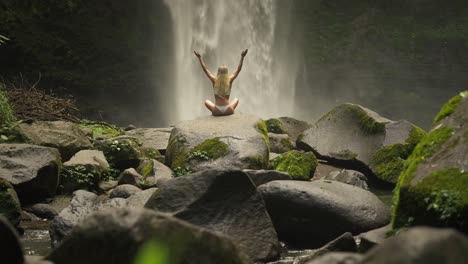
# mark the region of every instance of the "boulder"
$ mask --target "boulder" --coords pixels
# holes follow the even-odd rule
[[[265,123],[258,117],[251,115],[237,113],[232,115],[219,117],[213,116],[208,116],[188,121],[184,121],[176,125],[172,131],[166,153],[166,163],[174,172],[177,176],[208,169],[217,168],[260,169],[266,168],[268,163],[269,147],[268,137]]]
[[[284,153],[292,150],[296,147],[295,146],[290,139],[290,137],[286,134],[282,134],[268,133],[269,140],[270,144],[270,151],[271,151],[275,153]]]
[[[366,252],[373,247],[382,243],[387,239],[388,235],[391,230],[391,226],[390,225],[386,225],[386,226],[373,230],[360,234],[357,237],[360,242],[359,245],[359,252]]]
[[[10,224],[9,220],[4,217],[0,214],[0,237],[1,253],[2,251],[1,258],[1,263],[24,263],[24,258],[20,241],[19,237],[14,227]]]
[[[118,136],[118,137],[107,139],[96,140],[94,144],[97,149],[103,152],[105,156],[111,167],[115,168],[122,171],[128,168],[137,168],[141,161],[145,159],[145,154],[140,147],[141,143],[138,139],[128,136]]]
[[[126,206],[127,204],[126,200],[121,198],[109,199],[100,199],[99,196],[93,193],[82,190],[78,190],[73,193],[73,198],[70,204],[60,212],[58,216],[54,218],[50,225],[49,233],[51,238],[52,246],[55,247],[63,238],[69,234],[72,228],[84,219],[96,211],[107,208],[121,208]]]
[[[293,180],[303,180],[307,181],[311,179],[315,172],[318,162],[316,156],[311,152],[305,152],[307,153],[295,150],[290,151],[280,155],[276,158],[270,161],[270,166],[275,170],[287,173],[291,176]]]
[[[288,174],[283,172],[272,170],[253,170],[245,169],[247,170],[243,170],[251,179],[256,186],[259,186],[268,182],[278,180],[292,180],[292,177]]]
[[[248,255],[255,261],[261,261],[274,260],[279,257],[279,244],[275,230],[268,214],[264,206],[264,202],[247,174],[239,170],[207,170],[184,177],[175,178],[162,183],[158,189],[148,201],[145,207],[153,209],[159,212],[170,213],[176,217],[194,224],[225,235],[233,240]]]
[[[98,184],[100,180],[108,171],[110,167],[102,151],[94,150],[82,150],[77,153],[68,161],[63,164],[63,170],[60,179],[60,190],[65,193],[70,193],[79,189],[94,189]]]
[[[82,190],[74,191],[72,201],[60,212],[58,216],[54,218],[50,225],[49,231],[53,247],[56,247],[61,240],[68,235],[73,227],[92,214],[101,210],[123,208],[129,207],[130,208],[143,208],[150,197],[157,188],[152,188],[144,191],[137,192],[126,199],[118,198],[109,199],[105,196],[99,196],[93,193]]]
[[[307,247],[319,247],[346,232],[350,232],[356,235],[388,224],[390,220],[390,211],[375,195],[370,192],[354,186],[334,181],[321,180],[311,182],[289,181],[275,181],[259,186],[258,189],[265,201],[268,212],[272,219],[280,239],[295,245]]]
[[[21,211],[21,207],[20,202],[16,193],[12,185],[8,182],[0,178],[0,217],[3,217],[9,221],[14,226],[18,226],[20,221]]]
[[[142,179],[139,182],[139,187],[144,188],[148,188],[157,186],[161,182],[173,178],[173,173],[171,169],[162,163],[158,161],[153,159],[149,159],[142,162],[137,169],[138,173],[142,175]]]
[[[316,250],[312,250],[309,254],[303,256],[299,256],[294,259],[294,264],[305,264],[319,257],[331,252],[357,252],[357,247],[356,243],[352,234],[348,232],[349,233],[345,233],[334,240],[328,243],[322,247]]]
[[[124,185],[120,185],[113,189],[111,193],[110,194],[110,198],[124,198],[124,199],[129,197],[136,193],[141,191],[141,189],[133,185],[127,184],[122,184]]]
[[[138,128],[128,131],[126,131],[125,134],[126,135],[134,137],[138,139],[142,142],[142,147],[152,148],[157,150],[162,153],[165,153],[166,149],[168,145],[169,139],[172,129],[173,128]]]
[[[306,130],[310,128],[311,126],[309,123],[289,117],[279,117],[278,119],[280,122],[284,131],[290,136],[291,140],[294,144],[295,146],[295,141],[296,143],[298,137]]]
[[[368,189],[367,181],[367,177],[363,174],[360,172],[352,170],[348,170],[344,169],[343,170],[330,172],[329,175],[324,178],[324,179],[337,181],[352,185],[358,187],[362,188],[366,190]]]
[[[102,181],[98,183],[98,189],[101,193],[105,193],[114,188],[118,186],[118,181],[112,180],[108,180],[110,181]]]
[[[406,121],[392,121],[382,117],[370,110],[358,105],[346,103],[335,108],[322,117],[300,136],[297,141],[297,148],[309,151],[313,151],[319,159],[323,159],[335,164],[360,171],[367,175],[374,175],[380,183],[395,184],[403,168],[403,162],[411,153],[413,149],[425,134],[422,129]]]
[[[24,144],[0,144],[0,178],[4,179],[12,184],[17,192],[19,197],[22,202],[38,201],[48,197],[55,195],[59,179],[59,172],[61,165],[60,155],[57,149],[46,147]]]
[[[305,263],[303,264],[356,264],[361,263],[360,261],[362,260],[363,256],[359,254],[355,253],[343,252],[331,252],[319,257]]]
[[[452,229],[440,229],[424,227],[415,227],[387,240],[382,244],[371,249],[364,257],[360,264],[410,264],[414,263],[435,264],[464,264],[468,259],[468,238],[464,235]]]
[[[59,150],[63,160],[67,160],[80,150],[92,148],[92,144],[88,139],[85,134],[79,127],[79,126],[73,123],[64,121],[36,121],[30,124],[26,123],[19,124],[16,128],[21,135],[29,142],[33,144],[55,148]]]
[[[43,219],[52,219],[59,214],[57,212],[54,208],[47,204],[38,203],[24,209],[26,210],[26,211],[35,215]]]
[[[468,233],[468,127],[468,91],[460,94],[453,98],[441,109],[429,134],[420,141],[405,164],[405,169],[402,173],[395,191],[395,198],[396,204],[392,221],[393,228],[400,228],[405,226],[418,225],[444,226],[453,227]]]
[[[25,255],[24,258],[24,264],[55,264],[50,261],[46,260],[45,260],[43,256],[27,255]]]
[[[130,168],[125,170],[119,175],[118,182],[119,185],[124,184],[129,184],[137,186],[139,186],[140,182],[143,180],[143,176],[138,173],[134,168]]]
[[[151,210],[134,208],[118,209],[99,212],[89,217],[73,230],[69,238],[63,241],[47,258],[57,264],[80,264],[84,263],[95,264],[107,263],[122,264],[134,263],[139,254],[151,254],[163,259],[160,263],[198,263],[202,264],[209,263],[240,264],[252,263],[247,257],[242,254],[230,240],[209,231],[179,220],[166,214],[160,214]]]

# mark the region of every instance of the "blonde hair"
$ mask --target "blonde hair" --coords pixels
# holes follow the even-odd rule
[[[230,80],[228,72],[228,68],[225,66],[219,66],[217,76],[214,85],[214,93],[218,95],[223,96],[230,95]]]

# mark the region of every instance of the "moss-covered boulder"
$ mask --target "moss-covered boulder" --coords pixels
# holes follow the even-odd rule
[[[183,175],[198,171],[214,168],[220,168],[261,169],[267,167],[269,151],[269,142],[266,125],[260,118],[252,115],[238,113],[233,115],[220,117],[208,116],[188,121],[184,121],[176,125],[172,131],[166,153],[166,165],[171,168],[176,176]]]
[[[141,142],[137,139],[133,137],[127,136],[120,136],[113,138],[109,139],[97,140],[94,145],[99,150],[103,152],[105,157],[109,163],[111,167],[115,168],[122,171],[128,168],[137,168],[141,161],[145,159],[145,154],[141,148]]]
[[[287,173],[295,180],[303,180],[307,181],[311,179],[315,172],[318,162],[316,156],[311,152],[302,152],[295,150],[284,153],[277,157],[270,162],[271,167],[275,170]]]
[[[128,131],[126,131],[125,134],[134,137],[138,139],[142,142],[142,146],[145,147],[155,149],[162,153],[165,153],[169,140],[170,135],[173,128],[138,128]]]
[[[81,150],[92,148],[92,145],[86,136],[79,127],[79,126],[73,123],[64,121],[37,121],[32,123],[24,123],[20,124],[15,128],[20,135],[28,142],[32,144],[56,148],[59,150],[62,157],[62,160],[67,161],[76,153]]]
[[[292,142],[288,134],[282,134],[268,133],[269,140],[270,144],[270,151],[274,153],[282,153],[287,152],[294,149],[296,144]]]
[[[394,229],[412,225],[448,226],[457,228],[468,233],[468,126],[468,92],[463,92],[448,102],[437,116],[430,132],[416,147],[405,163],[405,168],[400,177],[395,192],[392,225]]]
[[[12,184],[17,192],[19,197],[22,202],[28,202],[39,201],[45,198],[54,196],[56,191],[59,179],[59,174],[61,167],[61,162],[60,155],[57,149],[39,146],[24,144],[0,144],[0,178],[4,179]]]
[[[15,191],[10,183],[5,180],[0,179],[0,215],[6,218],[13,226],[17,226],[20,221],[20,215],[21,209],[20,202]]]
[[[338,106],[322,117],[299,137],[297,141],[298,148],[308,151],[313,151],[318,158],[326,160],[333,164],[360,171],[369,176],[375,176],[381,182],[392,184],[396,183],[399,175],[403,168],[403,162],[411,153],[415,146],[425,134],[422,129],[406,121],[393,121],[383,117],[368,109],[358,105],[346,103]]]
[[[69,193],[79,189],[94,189],[102,178],[108,171],[110,167],[102,151],[94,150],[82,150],[74,155],[71,159],[63,164],[63,169],[61,174],[59,187],[62,192]]]
[[[106,123],[102,122],[98,122],[87,120],[82,120],[79,125],[80,128],[85,131],[88,130],[91,132],[93,138],[111,138],[119,136],[123,134],[123,129],[120,128],[116,126]]]

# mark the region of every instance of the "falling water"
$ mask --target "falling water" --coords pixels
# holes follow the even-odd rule
[[[230,74],[236,70],[242,49],[248,48],[249,52],[245,59],[242,71],[232,86],[231,99],[237,97],[240,101],[237,111],[256,114],[262,117],[284,116],[293,114],[295,89],[295,78],[297,70],[297,63],[290,63],[294,58],[285,51],[287,44],[294,46],[294,40],[288,39],[286,32],[291,29],[278,23],[277,18],[284,15],[278,6],[279,1],[267,0],[238,0],[234,1],[224,0],[196,0],[192,1],[178,0],[165,0],[173,17],[175,63],[174,82],[175,86],[173,94],[175,98],[176,109],[170,119],[175,121],[191,119],[201,115],[206,115],[210,112],[202,105],[205,99],[214,100],[211,82],[206,78],[192,50],[199,51],[211,72],[216,75],[218,66],[223,65],[228,66]]]

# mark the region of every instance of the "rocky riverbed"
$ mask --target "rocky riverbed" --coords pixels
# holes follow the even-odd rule
[[[406,121],[393,121],[359,105],[345,104],[336,107],[313,124],[286,117],[263,120],[257,116],[239,113],[223,117],[208,116],[182,122],[170,128],[120,128],[105,124],[76,124],[62,121],[22,123],[1,131],[0,158],[0,226],[2,245],[6,245],[2,263],[22,263],[25,255],[40,255],[40,259],[26,257],[26,263],[345,263],[464,263],[468,259],[467,216],[468,200],[466,124],[468,120],[468,101],[466,92],[458,95],[444,106],[428,133]],[[146,255],[155,262],[141,262]]]

